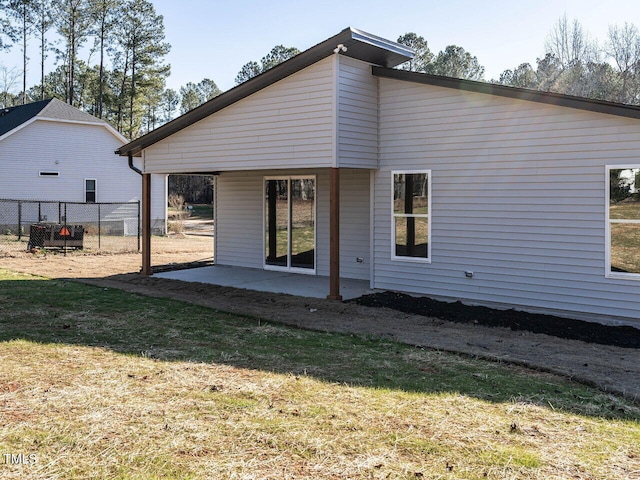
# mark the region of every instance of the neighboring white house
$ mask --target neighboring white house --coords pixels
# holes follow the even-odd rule
[[[368,279],[372,288],[389,289],[466,302],[588,317],[591,313],[640,322],[640,202],[634,197],[638,184],[614,195],[612,177],[627,183],[640,171],[640,107],[409,72],[392,68],[412,58],[413,53],[408,47],[350,28],[119,149],[121,155],[142,157],[144,174],[217,173],[216,196],[215,263],[331,276],[330,298],[339,298],[336,282],[341,278]]]
[[[142,180],[140,175],[131,169],[126,163],[115,158],[113,152],[127,140],[107,123],[56,99],[52,99],[14,107],[0,109],[0,199],[92,203],[137,201],[141,199]],[[152,181],[153,196],[152,221],[154,231],[164,233],[166,222],[166,175],[154,175]],[[56,217],[41,220],[59,221]],[[38,222],[36,217],[28,222]],[[110,208],[105,205],[103,212]]]

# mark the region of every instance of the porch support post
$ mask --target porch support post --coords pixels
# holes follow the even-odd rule
[[[340,248],[339,221],[340,201],[339,197],[340,183],[340,172],[339,168],[332,167],[330,170],[330,266],[329,277],[330,289],[327,299],[332,300],[342,300],[340,293]]]
[[[142,175],[142,264],[141,273],[144,275],[152,275],[151,260],[151,179],[151,175],[146,173]]]

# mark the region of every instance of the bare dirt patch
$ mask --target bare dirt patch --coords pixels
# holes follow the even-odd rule
[[[72,251],[65,253],[61,251],[49,251],[36,253],[22,252],[0,253],[0,266],[15,271],[52,278],[99,278],[118,274],[140,272],[142,258],[140,253],[89,253],[81,251]],[[170,268],[185,263],[213,261],[213,238],[208,236],[174,235],[165,237],[152,237],[151,245],[152,249],[152,264],[160,268]]]
[[[446,351],[458,352],[474,356],[518,364],[537,369],[558,373],[640,402],[640,349],[596,344],[525,331],[515,331],[502,326],[491,327],[473,323],[458,323],[396,310],[279,294],[267,293],[139,275],[141,254],[101,255],[37,255],[24,253],[0,259],[0,266],[11,270],[54,278],[70,278],[109,288],[117,288],[149,296],[166,297],[209,307],[218,310],[315,330],[382,336],[406,343]],[[188,236],[183,238],[169,237],[154,237],[152,241],[153,265],[167,265],[211,260],[213,248],[211,236]]]

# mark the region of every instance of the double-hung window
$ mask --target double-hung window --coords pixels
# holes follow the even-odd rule
[[[431,173],[428,169],[418,171],[398,171],[392,172],[392,258],[398,260],[418,261],[427,263],[431,261],[430,247],[431,207],[430,193],[431,187]]]
[[[607,187],[607,206],[606,210],[607,224],[607,258],[606,275],[612,277],[640,279],[640,165],[632,165],[630,166],[611,166],[607,167],[606,183]]]
[[[95,203],[97,196],[97,181],[94,179],[85,179],[85,203]]]

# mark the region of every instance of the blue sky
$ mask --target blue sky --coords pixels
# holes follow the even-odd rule
[[[304,50],[350,26],[393,40],[404,33],[413,31],[425,38],[434,54],[450,44],[460,45],[475,56],[486,69],[485,79],[497,78],[503,70],[527,61],[535,66],[535,60],[543,55],[545,39],[556,21],[566,12],[569,19],[578,19],[590,36],[604,42],[609,25],[630,22],[640,27],[640,1],[636,0],[526,0],[491,0],[477,1],[455,0],[405,0],[401,2],[370,0],[353,0],[346,2],[297,1],[289,0],[268,1],[152,0],[157,12],[164,16],[167,41],[173,46],[167,59],[173,68],[167,86],[176,89],[190,81],[197,82],[206,77],[213,79],[223,91],[233,87],[236,74],[244,64],[251,60],[258,60],[274,46],[279,44]],[[11,67],[20,65],[20,50],[14,46],[12,53],[0,55],[0,64]],[[38,54],[34,44],[29,84],[38,79]]]
[[[485,79],[497,78],[502,71],[524,62],[535,64],[535,58],[543,56],[545,38],[556,21],[566,12],[569,19],[577,18],[592,36],[604,42],[609,25],[627,21],[640,27],[640,0],[617,1],[567,0],[486,0],[482,1],[454,0],[405,0],[400,2],[372,0],[353,0],[342,2],[330,2],[299,0],[261,1],[238,0],[218,2],[194,0],[154,0],[155,9],[165,17],[166,36],[173,47],[169,59],[172,66],[172,77],[168,85],[174,88],[189,81],[198,81],[205,77],[211,78],[224,90],[233,87],[236,74],[247,61],[260,59],[276,44],[306,49],[350,26],[393,40],[407,32],[416,32],[427,40],[434,53],[451,44],[460,45],[477,57],[486,69]]]

